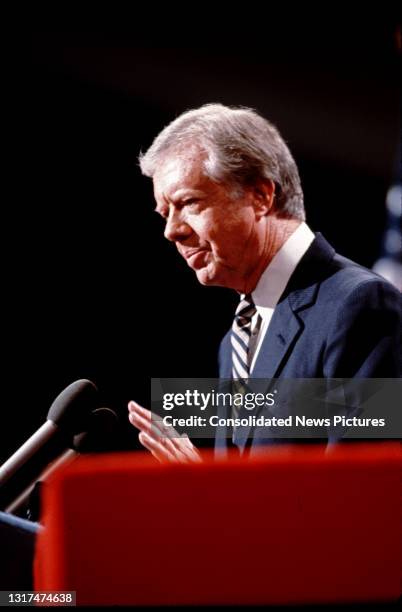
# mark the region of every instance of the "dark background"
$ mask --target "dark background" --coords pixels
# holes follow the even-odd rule
[[[399,141],[398,41],[396,21],[334,19],[329,15],[318,15],[311,24],[265,24],[259,29],[223,32],[212,28],[186,45],[176,46],[177,37],[153,40],[141,35],[141,23],[125,30],[84,31],[31,27],[9,49],[3,114],[7,176],[11,187],[3,192],[3,334],[2,351],[4,398],[2,405],[0,460],[7,458],[43,421],[54,397],[73,380],[87,377],[97,384],[102,394],[102,404],[118,410],[124,424],[120,448],[136,448],[136,432],[126,421],[126,404],[130,398],[149,403],[149,377],[215,376],[218,341],[231,323],[236,297],[225,289],[201,287],[190,269],[162,237],[162,226],[153,211],[151,183],[140,175],[136,155],[147,148],[161,128],[186,109],[211,101],[254,107],[278,126],[298,162],[303,185],[308,221],[313,230],[322,232],[339,252],[370,268],[378,256],[385,220],[385,195],[395,172],[395,159]]]

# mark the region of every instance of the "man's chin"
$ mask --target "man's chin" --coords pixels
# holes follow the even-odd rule
[[[221,275],[219,275],[217,270],[216,270],[215,266],[207,266],[195,271],[199,283],[205,286],[226,286],[224,280]]]
[[[215,277],[211,270],[208,269],[208,265],[196,271],[195,272],[198,280],[200,284],[207,286],[210,285],[216,285],[217,283]]]

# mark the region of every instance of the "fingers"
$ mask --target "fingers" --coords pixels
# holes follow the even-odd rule
[[[159,460],[172,460],[174,453],[168,446],[165,439],[161,436],[160,431],[152,423],[150,419],[144,417],[137,412],[130,412],[129,417],[130,422],[140,430],[139,439],[142,445],[146,448]]]
[[[164,425],[161,417],[144,408],[135,402],[130,402],[128,406],[129,408],[129,418],[130,422],[140,429],[147,432],[148,434],[163,437],[167,437],[173,440],[180,438],[179,434],[173,427]]]
[[[198,450],[192,443],[188,437],[187,434],[183,434],[183,437],[180,438],[180,446],[181,450],[186,456],[190,460],[196,462],[202,462],[201,454]]]
[[[161,463],[168,462],[177,462],[178,460],[175,455],[165,448],[156,440],[143,431],[139,433],[139,439],[142,445],[149,450],[154,457]]]
[[[160,433],[159,429],[156,426],[156,422],[152,423],[152,419],[136,410],[134,410],[129,412],[129,416],[128,416],[130,423],[142,431],[143,431],[149,435],[159,435]]]
[[[129,419],[132,424],[140,430],[139,439],[142,445],[150,451],[157,460],[162,461],[198,462],[202,461],[201,456],[186,434],[180,435],[173,427],[165,426],[161,417],[144,408],[134,401],[130,401],[128,405],[129,415]]]

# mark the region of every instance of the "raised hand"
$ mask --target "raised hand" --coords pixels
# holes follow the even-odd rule
[[[186,434],[180,435],[173,427],[164,425],[161,417],[144,408],[134,401],[130,401],[128,405],[129,416],[129,420],[134,426],[140,430],[139,439],[142,445],[150,451],[155,458],[161,462],[198,462],[202,461],[199,451],[192,443]]]

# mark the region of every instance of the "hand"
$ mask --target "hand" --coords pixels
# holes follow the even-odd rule
[[[128,405],[129,415],[129,421],[140,430],[139,439],[142,445],[150,451],[155,458],[161,462],[201,462],[202,460],[199,452],[190,440],[186,434],[180,435],[173,427],[164,425],[161,417],[144,408],[134,401],[130,401]]]

